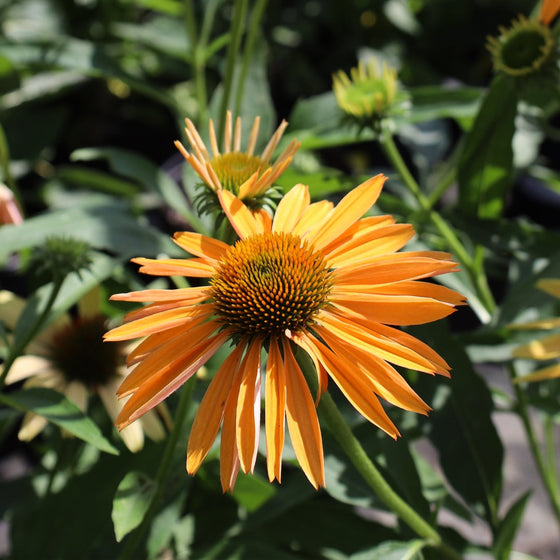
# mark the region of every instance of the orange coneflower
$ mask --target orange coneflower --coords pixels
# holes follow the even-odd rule
[[[187,161],[193,168],[208,188],[215,193],[222,189],[229,190],[240,199],[249,203],[260,200],[274,184],[290,163],[299,146],[297,140],[292,140],[279,157],[272,163],[271,158],[288,124],[284,119],[273,135],[260,156],[254,154],[257,142],[260,123],[260,117],[255,118],[245,152],[241,150],[242,120],[237,116],[234,129],[231,112],[227,111],[226,115],[223,150],[219,148],[212,119],[209,120],[209,132],[212,156],[208,150],[192,121],[187,118],[185,132],[193,151],[191,154],[180,141],[175,141],[176,146]]]
[[[128,425],[180,387],[221,347],[229,342],[233,349],[212,380],[202,400],[191,430],[187,453],[187,472],[196,473],[221,427],[221,478],[224,491],[233,489],[239,468],[246,473],[254,469],[257,454],[261,401],[261,367],[265,373],[265,423],[268,477],[280,480],[285,418],[295,453],[303,470],[315,488],[325,485],[322,442],[314,400],[294,354],[295,347],[307,353],[315,364],[320,394],[326,390],[329,375],[359,412],[394,438],[399,433],[379,403],[378,396],[400,408],[426,414],[429,408],[390,364],[448,376],[449,367],[435,351],[412,336],[389,325],[414,325],[447,317],[464,299],[458,292],[422,280],[457,269],[447,252],[398,252],[415,233],[411,224],[396,224],[391,216],[362,217],[379,197],[385,177],[378,175],[350,191],[335,208],[328,200],[311,204],[307,186],[297,185],[282,198],[273,219],[262,222],[230,191],[218,191],[223,210],[240,239],[232,245],[192,232],[176,232],[174,241],[195,258],[158,260],[135,258],[144,273],[165,276],[177,275],[209,278],[209,286],[166,290],[150,290],[114,295],[113,300],[154,303],[129,314],[125,324],[109,332],[105,338],[113,341],[147,337],[129,356],[129,363],[137,365],[119,389],[120,395],[130,397],[117,421],[120,428]],[[264,366],[263,348],[269,355]]]

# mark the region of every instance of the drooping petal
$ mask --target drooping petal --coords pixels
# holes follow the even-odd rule
[[[355,367],[351,362],[351,357],[347,360],[334,354],[330,349],[306,333],[298,333],[293,335],[293,341],[311,355],[315,356],[323,365],[329,374],[354,407],[367,419],[395,439],[400,433],[389,418],[374,394],[374,388],[367,377],[360,375],[356,375]]]
[[[290,233],[300,219],[303,213],[309,205],[310,201],[310,197],[308,187],[302,184],[298,184],[291,189],[280,201],[275,213],[272,228],[272,232],[285,232]]]
[[[236,437],[239,457],[242,470],[246,473],[253,470],[257,456],[260,420],[260,393],[261,379],[260,356],[263,341],[256,338],[251,341],[242,366],[242,376],[240,384],[236,413]]]
[[[284,366],[276,338],[272,338],[270,342],[265,383],[265,425],[267,456],[267,470],[270,483],[275,479],[281,481],[282,452],[284,444],[285,430],[286,390]]]
[[[191,430],[188,443],[186,467],[188,473],[193,474],[197,471],[210,449],[215,439],[223,419],[225,406],[228,396],[235,381],[235,372],[239,373],[239,366],[246,344],[240,342],[219,368],[207,389],[197,411]]]
[[[139,387],[132,395],[124,407],[117,420],[119,428],[123,428],[138,418],[158,404],[188,380],[222,345],[228,339],[229,333],[220,333],[198,345],[192,351],[169,364],[163,369],[155,373]]]
[[[28,355],[22,355],[15,359],[10,370],[7,375],[5,382],[7,384],[13,384],[38,374],[52,369],[52,365],[51,361],[43,357]],[[2,371],[4,366],[0,365],[0,374]]]
[[[538,370],[530,374],[518,377],[514,379],[515,383],[533,382],[544,381],[560,377],[560,362],[553,365],[545,368],[543,368]]]
[[[557,334],[548,336],[540,340],[534,340],[527,344],[518,347],[513,350],[513,356],[520,358],[526,358],[540,360],[546,360],[560,357],[560,334]]]
[[[283,337],[284,363],[286,390],[286,412],[288,428],[293,447],[301,467],[307,477],[316,489],[325,486],[323,450],[321,434],[317,414],[309,388],[298,364],[295,359],[288,340]]]

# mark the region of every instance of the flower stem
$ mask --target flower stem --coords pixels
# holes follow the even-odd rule
[[[381,501],[387,506],[419,536],[425,538],[430,544],[441,552],[445,558],[459,560],[461,556],[445,544],[436,530],[406,502],[394,491],[368,456],[358,440],[354,435],[336,406],[331,396],[326,392],[322,397],[318,407],[321,418],[325,420],[331,432],[345,453],[367,483],[374,491]]]
[[[241,111],[241,108],[245,83],[249,68],[257,35],[260,28],[260,23],[268,0],[257,0],[256,4],[252,12],[249,25],[247,37],[244,50],[241,70],[237,86],[235,109],[235,114],[239,115]]]
[[[421,207],[427,214],[431,222],[435,226],[459,261],[465,268],[471,279],[474,288],[480,300],[488,313],[492,314],[496,307],[494,299],[487,283],[486,275],[481,273],[482,267],[477,265],[477,261],[470,256],[453,230],[437,211],[433,209],[430,200],[425,196],[403,160],[395,144],[391,134],[386,132],[380,136],[380,145],[407,187],[417,200]]]
[[[395,492],[368,456],[359,441],[354,435],[341,414],[329,393],[325,392],[319,401],[318,410],[321,418],[325,420],[332,434],[352,463],[366,482],[384,504],[392,511],[419,536],[425,539],[428,546],[436,548],[441,554],[441,558],[446,558],[452,560],[461,560],[461,555],[444,543],[436,529],[432,526]],[[317,391],[317,376],[314,365],[309,356],[300,349],[296,347],[295,354],[313,396]]]
[[[554,465],[546,462],[540,449],[534,429],[531,421],[529,415],[526,396],[519,384],[514,382],[516,375],[515,366],[512,362],[508,368],[510,377],[517,401],[515,408],[520,417],[525,430],[536,466],[542,481],[545,487],[560,530],[560,496],[558,490],[558,483],[556,471]]]
[[[233,82],[235,67],[235,59],[239,49],[241,41],[247,9],[247,0],[235,0],[234,7],[234,12],[231,27],[231,36],[228,48],[226,60],[226,69],[224,78],[220,114],[219,134],[217,138],[223,138],[225,123],[225,118],[228,107],[230,94]],[[234,119],[238,115],[233,115]]]
[[[45,307],[35,322],[19,342],[12,347],[7,357],[2,371],[0,374],[0,391],[4,385],[7,376],[16,359],[22,354],[28,344],[39,332],[48,316],[61,288],[64,281],[64,277],[58,277],[53,280],[51,291]]]
[[[127,541],[125,546],[120,556],[120,560],[129,560],[133,558],[135,553],[143,538],[146,531],[150,526],[165,487],[174,454],[179,438],[183,431],[184,426],[189,410],[196,377],[194,375],[184,386],[181,392],[175,415],[173,428],[169,436],[156,476],[154,483],[154,490],[149,507],[139,527],[135,530]]]

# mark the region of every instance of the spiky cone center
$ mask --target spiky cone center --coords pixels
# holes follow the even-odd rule
[[[500,28],[501,34],[497,37],[489,37],[488,42],[488,48],[492,55],[495,70],[503,72],[514,77],[523,76],[539,71],[549,59],[554,49],[555,40],[549,28],[539,22],[527,19],[521,16],[518,20],[514,20],[510,28]]]
[[[287,233],[268,232],[241,240],[231,247],[222,258],[216,273],[211,280],[211,295],[220,322],[240,337],[283,335],[285,331],[298,332],[308,328],[312,324],[317,313],[326,305],[333,282],[332,275],[326,265],[323,257],[297,236]]]
[[[219,180],[223,188],[235,194],[239,194],[239,189],[254,173],[258,172],[261,174],[271,167],[270,165],[259,157],[245,153],[237,152],[231,152],[217,155],[211,159],[210,163]]]
[[[61,372],[68,382],[78,381],[93,389],[104,385],[117,375],[118,368],[123,365],[122,343],[116,344],[103,344],[103,336],[106,332],[106,318],[100,315],[74,318],[71,322],[54,333],[51,343],[50,357],[57,370]]]

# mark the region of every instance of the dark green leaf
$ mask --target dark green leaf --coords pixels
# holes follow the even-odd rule
[[[128,472],[119,484],[113,501],[113,505],[111,517],[113,522],[116,539],[119,542],[131,531],[140,525],[148,509],[155,490],[154,483],[142,473],[138,472]]]
[[[527,492],[515,501],[501,521],[495,534],[493,547],[494,553],[494,557],[498,560],[509,560],[513,544],[515,538],[524,513],[525,507],[531,492]]]
[[[501,216],[507,190],[510,186],[513,166],[513,154],[512,141],[514,130],[514,121],[517,111],[517,92],[513,81],[503,76],[499,76],[494,79],[471,129],[466,136],[458,164],[458,173],[460,201],[461,210],[467,215],[488,218],[497,218]]]
[[[387,541],[371,549],[354,554],[349,558],[352,560],[421,560],[423,557],[420,551],[428,544],[420,539],[407,542],[395,541]]]
[[[0,402],[22,412],[32,412],[41,416],[63,429],[107,453],[118,454],[117,450],[104,438],[99,429],[80,409],[63,395],[50,389],[40,388],[32,388],[18,391],[7,394],[0,394]]]
[[[501,493],[502,475],[503,447],[491,417],[493,410],[492,396],[486,383],[474,370],[471,363],[462,346],[450,336],[442,324],[438,324],[423,328],[423,333],[429,331],[432,336],[430,341],[452,367],[451,380],[440,382],[438,393],[431,403],[436,410],[431,413],[428,426],[431,430],[429,436],[439,452],[441,464],[447,479],[464,500],[480,514],[484,514],[492,527],[497,524],[497,512]]]
[[[19,76],[17,72],[15,67],[9,59],[4,56],[0,55],[0,94],[4,94],[15,89],[19,86]]]
[[[419,122],[429,120],[444,118],[453,118],[457,119],[474,118],[479,107],[482,92],[479,88],[463,87],[449,88],[438,86],[423,86],[419,87],[413,87],[408,90],[411,95],[412,101],[412,108],[410,118],[414,121]]]

